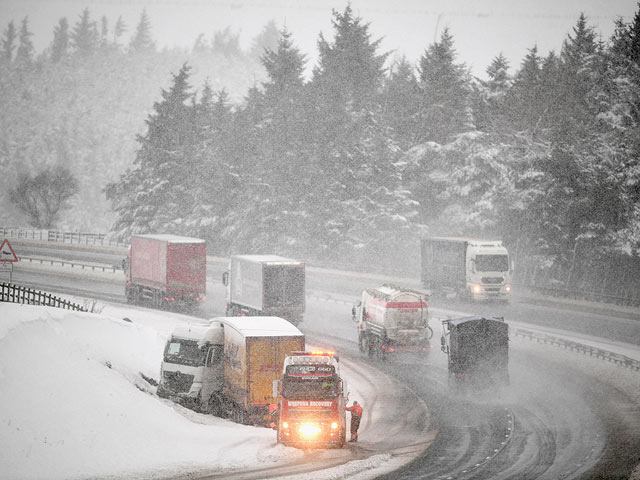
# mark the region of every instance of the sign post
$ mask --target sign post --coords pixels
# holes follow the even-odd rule
[[[0,271],[9,271],[9,282],[12,283],[12,278],[13,264],[18,262],[18,258],[15,253],[9,241],[5,238],[0,246]]]

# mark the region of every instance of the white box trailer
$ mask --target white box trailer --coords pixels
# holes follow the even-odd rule
[[[305,265],[302,261],[290,259],[276,255],[235,255],[230,258],[229,270],[223,274],[223,284],[227,287],[226,294],[226,316],[275,316],[284,318],[296,325],[302,321],[305,308]]]

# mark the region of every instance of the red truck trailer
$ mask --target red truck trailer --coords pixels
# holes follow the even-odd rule
[[[201,239],[164,234],[132,235],[125,271],[126,280],[125,293],[128,304],[149,304],[157,309],[174,305],[182,308],[192,308],[205,299],[206,291],[206,242]]]

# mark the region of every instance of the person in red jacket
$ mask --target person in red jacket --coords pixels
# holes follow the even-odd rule
[[[360,423],[363,409],[358,403],[358,402],[354,400],[352,406],[345,409],[351,413],[351,420],[350,429],[351,437],[350,442],[358,442],[358,433],[357,433]]]

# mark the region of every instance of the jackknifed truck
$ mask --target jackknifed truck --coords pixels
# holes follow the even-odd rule
[[[226,315],[230,317],[235,316],[277,316],[285,319],[296,325],[302,322],[305,309],[305,263],[275,255],[238,255],[231,256],[228,271],[223,273],[222,281],[226,288]]]
[[[128,255],[123,265],[126,279],[125,294],[128,304],[148,304],[156,308],[166,308],[173,305],[183,308],[193,308],[206,299],[206,242],[201,239],[164,234],[151,234],[147,235],[132,235]]]
[[[278,317],[257,317],[214,317],[206,327],[200,325],[176,328],[167,342],[162,363],[160,379],[157,391],[159,396],[172,399],[188,407],[245,424],[268,426],[270,407],[279,403],[279,398],[273,393],[273,382],[280,379],[285,358],[295,351],[305,351],[305,337],[296,327],[286,320]]]
[[[339,358],[330,352],[309,352],[301,351],[292,353],[285,358],[281,380],[274,381],[273,390],[274,398],[280,397],[278,412],[278,420],[274,427],[277,431],[277,441],[282,444],[300,447],[330,447],[343,448],[346,437],[346,403],[348,394],[347,387],[340,374]]]
[[[431,349],[430,339],[434,333],[429,326],[429,314],[426,293],[387,284],[378,287],[366,289],[362,292],[361,300],[352,309],[352,320],[357,323],[358,339],[360,352],[370,357],[384,360],[390,355],[411,354],[421,357],[427,356]]]

